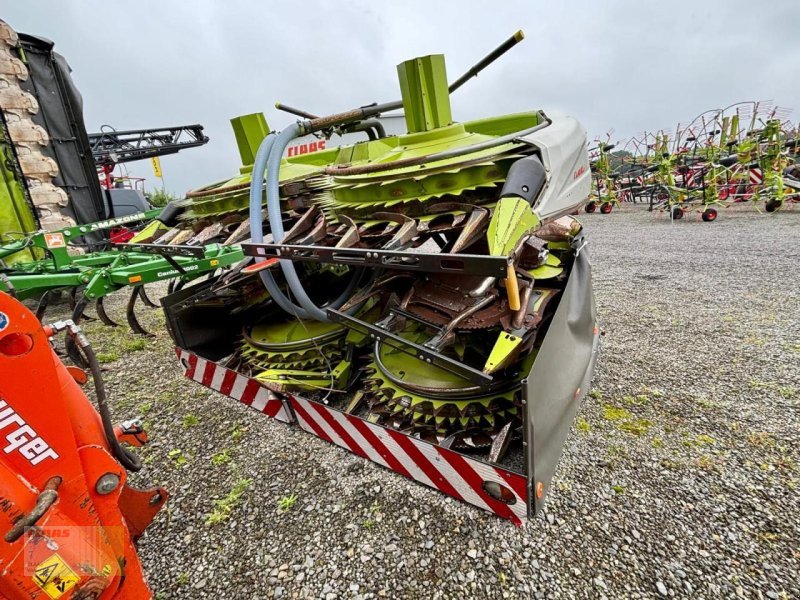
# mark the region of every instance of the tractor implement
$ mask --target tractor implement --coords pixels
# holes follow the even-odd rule
[[[137,489],[128,483],[129,472],[141,470],[141,462],[127,446],[141,446],[148,438],[138,418],[116,425],[111,421],[100,366],[88,341],[72,321],[62,321],[45,326],[19,301],[0,291],[0,431],[8,443],[0,457],[0,496],[4,505],[0,515],[0,560],[4,568],[0,583],[0,597],[9,600],[36,598],[107,598],[139,600],[151,598],[134,545],[169,497],[163,488]],[[62,332],[75,342],[91,373],[63,364],[51,345],[52,337]],[[81,388],[92,374],[97,404],[96,410]]]
[[[196,230],[220,222],[241,241],[246,260],[242,265],[172,293],[161,301],[185,376],[263,413],[442,492],[520,524],[541,509],[577,407],[589,388],[599,344],[586,235],[571,215],[587,201],[591,183],[585,132],[574,118],[541,110],[458,123],[451,116],[450,93],[522,39],[521,31],[449,87],[443,55],[422,56],[397,65],[401,101],[370,105],[326,117],[283,106],[303,120],[272,133],[260,113],[232,119],[243,165],[237,177],[189,192],[183,204],[183,226]],[[340,131],[364,131],[366,140],[305,154],[284,156],[284,149],[298,136],[310,134],[330,138]],[[402,107],[408,133],[392,136],[374,124],[381,114]]]

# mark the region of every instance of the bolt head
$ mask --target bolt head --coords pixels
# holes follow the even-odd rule
[[[119,485],[121,480],[118,474],[109,472],[101,476],[96,483],[96,490],[99,495],[106,495],[112,493]]]

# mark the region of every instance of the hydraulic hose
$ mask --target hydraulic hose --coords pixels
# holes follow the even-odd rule
[[[299,123],[294,123],[279,133],[270,151],[267,163],[266,185],[267,209],[274,243],[280,243],[285,236],[280,210],[279,181],[280,163],[285,149],[291,141],[300,135],[301,129]],[[314,319],[325,322],[329,320],[325,311],[316,306],[308,296],[298,276],[293,263],[282,259],[279,263],[290,289],[302,307]],[[327,308],[338,309],[350,299],[363,274],[363,270],[359,269],[354,272],[350,281],[340,296],[330,303]],[[348,309],[347,314],[353,314],[361,308],[363,302]]]
[[[107,401],[100,364],[90,344],[83,334],[73,323],[69,322],[67,333],[67,338],[74,338],[75,346],[81,350],[86,360],[85,361],[91,371],[95,389],[97,404],[106,440],[114,456],[128,471],[137,472],[142,469],[142,463],[138,456],[121,445],[116,436],[109,407]]]
[[[267,209],[273,240],[277,244],[285,237],[280,208],[279,174],[281,158],[286,147],[300,133],[299,124],[294,124],[277,135],[270,134],[266,137],[259,148],[254,165],[251,178],[249,215],[252,241],[257,244],[263,242],[263,224],[261,204],[261,184],[266,169]],[[305,319],[328,321],[327,314],[309,298],[301,282],[291,261],[281,260],[280,265],[291,291],[301,306],[296,305],[284,295],[268,270],[262,271],[260,275],[268,291],[279,306],[289,313]],[[364,271],[359,269],[354,274],[343,292],[328,307],[338,309],[350,298],[362,277]],[[361,308],[363,303],[349,308],[348,314],[352,314]]]
[[[263,231],[261,192],[261,186],[267,166],[267,161],[275,141],[275,133],[269,133],[260,145],[255,159],[251,176],[249,215],[251,239],[254,243],[262,243],[264,238]],[[266,270],[259,274],[270,295],[283,310],[300,318],[310,318],[304,309],[297,306],[288,298],[283,293],[275,281],[270,271]],[[261,262],[265,259],[255,258],[256,262]]]

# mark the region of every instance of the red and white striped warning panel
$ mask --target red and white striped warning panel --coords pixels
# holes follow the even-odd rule
[[[247,377],[184,350],[178,349],[177,353],[186,377],[205,386],[215,390],[275,419],[287,423],[291,422],[281,399],[254,379]]]
[[[761,168],[751,168],[749,172],[750,184],[761,184],[764,178],[763,176],[763,172]]]
[[[444,493],[520,524],[527,517],[525,477],[497,468],[455,452],[366,421],[354,415],[349,415],[308,399],[291,397],[291,404],[299,426],[306,431],[334,444]],[[491,496],[486,488],[503,486],[508,499],[504,502]]]
[[[519,525],[527,518],[527,488],[524,476],[483,462],[451,450],[434,445],[301,397],[287,396],[298,426],[303,430],[416,481],[438,490],[447,495],[498,515]],[[178,355],[187,377],[233,398],[267,415],[288,423],[292,421],[286,413],[281,400],[255,380],[236,373],[187,351],[178,349]]]

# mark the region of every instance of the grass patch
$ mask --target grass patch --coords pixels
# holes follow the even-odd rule
[[[748,435],[747,440],[748,444],[758,447],[771,447],[775,445],[775,441],[773,436],[767,432],[760,432]]]
[[[177,466],[181,467],[187,464],[188,460],[183,454],[181,449],[173,449],[167,454],[168,458],[174,461]]]
[[[97,359],[99,363],[104,364],[114,362],[120,359],[121,357],[120,353],[115,351],[97,352]]]
[[[625,493],[625,490],[623,486],[619,485],[612,485],[611,487],[615,494],[621,495]]]
[[[231,437],[234,442],[239,442],[242,438],[247,430],[248,429],[238,424],[232,428],[231,433]]]
[[[588,393],[588,394],[592,399],[599,400],[602,398],[602,394],[599,389],[595,388]]]
[[[123,350],[127,353],[139,351],[144,350],[147,346],[147,341],[144,339],[135,338],[133,339],[128,339],[123,342]]]
[[[689,447],[707,447],[711,446],[716,445],[717,441],[712,436],[704,434],[695,435],[694,438],[687,438],[682,441],[683,445]]]
[[[218,524],[228,519],[233,510],[239,503],[241,498],[248,486],[252,483],[252,479],[241,479],[236,483],[231,491],[224,498],[214,501],[214,508],[210,514],[206,517],[206,525],[211,526]]]
[[[621,422],[618,426],[619,429],[624,432],[639,436],[646,434],[652,426],[652,422],[646,419],[631,419]]]
[[[299,497],[295,494],[291,494],[290,496],[285,496],[278,500],[278,507],[279,511],[285,513],[292,509],[295,505]]]
[[[696,464],[700,469],[711,472],[717,470],[717,460],[711,455],[704,454],[696,459]]]
[[[211,461],[214,466],[221,466],[230,462],[231,461],[230,450],[228,449],[224,449],[219,452],[212,455]]]
[[[631,417],[631,413],[626,409],[609,405],[608,404],[604,406],[603,413],[603,418],[609,421],[618,421],[632,418]]]
[[[649,399],[647,395],[639,394],[640,395],[633,396],[629,395],[622,398],[623,402],[629,405],[642,405],[647,403]]]
[[[198,417],[191,413],[189,413],[184,416],[183,421],[183,428],[190,428],[198,425],[199,421]]]
[[[591,430],[591,426],[586,420],[582,418],[578,418],[576,422],[576,429],[583,433],[587,433]]]

